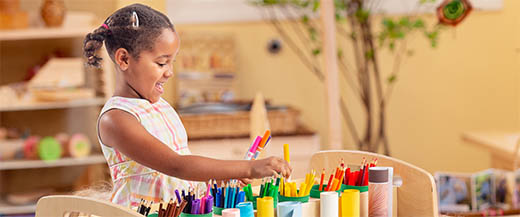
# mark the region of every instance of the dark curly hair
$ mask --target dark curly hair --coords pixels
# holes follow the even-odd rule
[[[97,50],[101,48],[104,42],[107,49],[108,53],[112,59],[115,51],[120,48],[124,48],[135,58],[139,58],[139,53],[144,50],[149,50],[153,49],[153,44],[155,40],[160,34],[164,28],[168,28],[175,32],[175,28],[166,15],[145,5],[139,4],[133,4],[118,10],[106,19],[102,26],[96,29],[91,33],[87,34],[84,40],[84,55],[87,59],[87,64],[91,66],[99,67],[102,58],[96,55]]]

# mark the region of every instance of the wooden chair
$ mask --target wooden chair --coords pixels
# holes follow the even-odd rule
[[[310,168],[315,170],[321,173],[322,168],[336,168],[340,160],[343,158],[346,164],[355,164],[360,165],[364,156],[367,160],[378,159],[378,166],[386,166],[393,167],[394,175],[398,175],[402,178],[403,182],[402,186],[397,189],[397,216],[410,216],[414,217],[429,216],[438,216],[438,201],[436,184],[432,175],[426,171],[403,161],[390,157],[373,153],[359,151],[337,150],[332,150],[328,151],[321,151],[314,154],[311,159]]]
[[[37,202],[36,209],[36,217],[47,217],[51,216],[55,217],[74,216],[78,216],[78,212],[83,214],[80,216],[88,216],[117,217],[121,216],[130,217],[143,217],[134,210],[106,201],[96,199],[77,196],[61,195],[56,195],[54,196],[49,196],[43,197]]]

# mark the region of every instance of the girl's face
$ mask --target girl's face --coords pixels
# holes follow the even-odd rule
[[[129,60],[128,69],[125,75],[125,80],[144,98],[153,103],[157,102],[164,91],[164,87],[163,86],[173,74],[172,63],[174,61],[179,49],[180,43],[178,35],[170,29],[164,28],[162,32],[156,39],[152,50],[143,50],[139,55],[139,59],[132,58],[130,55]]]

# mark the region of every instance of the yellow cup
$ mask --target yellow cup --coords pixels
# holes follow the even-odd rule
[[[274,217],[274,209],[273,204],[274,202],[272,197],[265,197],[261,198],[257,198],[257,217]]]
[[[346,189],[341,195],[341,208],[340,208],[342,217],[359,217],[360,215],[360,194],[359,190],[355,189]]]

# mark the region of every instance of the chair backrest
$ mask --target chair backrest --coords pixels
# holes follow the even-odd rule
[[[317,152],[312,156],[310,168],[320,172],[324,168],[336,168],[340,160],[344,159],[345,163],[359,165],[365,156],[368,161],[374,158],[378,159],[378,166],[384,166],[393,167],[394,175],[398,175],[402,178],[403,182],[402,186],[397,189],[397,197],[398,203],[397,216],[411,216],[415,217],[430,216],[438,216],[438,208],[437,191],[435,181],[432,175],[426,171],[403,161],[390,157],[373,153],[359,151],[337,150],[330,150]]]
[[[39,199],[36,206],[36,217],[46,217],[51,216],[58,217],[62,217],[68,213],[73,212],[78,212],[86,214],[90,216],[91,215],[106,217],[117,217],[121,216],[136,217],[141,217],[143,216],[133,210],[110,202],[96,199],[77,196],[61,195],[57,195],[53,196],[47,196]]]

